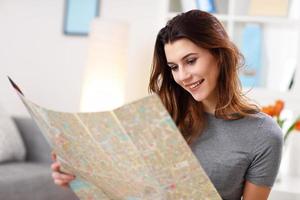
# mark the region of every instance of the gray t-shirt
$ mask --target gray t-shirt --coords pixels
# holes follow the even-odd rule
[[[234,200],[241,199],[245,180],[257,185],[272,187],[276,177],[280,163],[283,139],[281,130],[272,118],[262,113],[258,113],[253,116],[244,118],[237,120],[227,120],[219,119],[211,114],[206,114],[207,120],[207,126],[202,134],[192,146],[192,150],[198,159],[207,174],[221,196],[225,200]]]

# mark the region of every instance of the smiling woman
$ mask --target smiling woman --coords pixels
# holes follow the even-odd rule
[[[205,105],[204,108],[209,112],[213,112],[216,102],[216,97],[215,99],[217,93],[216,88],[217,79],[219,75],[219,69],[216,58],[206,49],[200,47],[195,44],[187,39],[180,39],[165,45],[165,51],[168,64],[172,71],[172,75],[176,83],[190,93],[196,101],[201,101]]]
[[[258,107],[249,103],[242,93],[238,77],[238,69],[243,62],[243,58],[236,46],[230,41],[221,23],[211,14],[197,10],[194,10],[177,16],[170,20],[164,28],[160,30],[156,41],[154,55],[152,72],[149,87],[150,91],[158,93],[161,97],[165,105],[184,134],[188,142],[191,143],[197,138],[204,126],[204,111],[214,113],[217,117],[227,119],[236,119],[253,114],[258,113]],[[196,83],[204,78],[203,86],[200,92],[189,94],[191,91],[185,85]],[[192,77],[184,77],[186,80],[180,80],[185,73]],[[193,57],[195,63],[191,63]],[[198,94],[200,99],[195,98]]]
[[[165,27],[160,30],[156,39],[152,69],[149,87],[150,91],[158,94],[179,128],[206,172],[223,199],[237,200],[242,198],[246,200],[266,200],[277,174],[281,158],[282,140],[281,130],[271,118],[261,112],[256,105],[249,103],[242,92],[238,76],[238,70],[243,62],[243,57],[237,48],[229,39],[221,23],[211,14],[198,10],[194,10],[181,14],[170,20]]]
[[[261,112],[256,105],[250,104],[242,92],[237,74],[242,58],[238,50],[228,37],[220,22],[210,14],[197,9],[181,14],[170,20],[165,27],[160,30],[156,39],[151,76],[149,86],[150,91],[157,93],[178,127],[208,176],[223,199],[237,200],[243,198],[243,200],[266,200],[268,196],[277,174],[281,158],[282,141],[283,141],[281,130],[271,118]],[[74,177],[60,172],[60,165],[55,161],[52,165],[54,182],[62,186],[68,185]]]

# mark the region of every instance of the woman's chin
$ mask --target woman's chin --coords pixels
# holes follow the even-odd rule
[[[194,95],[193,93],[191,94],[194,99],[198,102],[199,102],[203,101],[204,97],[203,95],[195,93]]]

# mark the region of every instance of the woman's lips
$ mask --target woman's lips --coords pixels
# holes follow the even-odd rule
[[[202,79],[194,83],[186,85],[186,88],[187,86],[190,90],[194,90],[195,89],[203,83],[205,79]]]

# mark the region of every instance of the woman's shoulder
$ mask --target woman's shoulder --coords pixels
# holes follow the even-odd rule
[[[256,136],[260,139],[269,141],[273,139],[274,140],[278,142],[282,142],[282,140],[283,134],[281,129],[278,125],[274,118],[273,118],[266,114],[262,112],[259,112],[255,114],[246,118],[246,121],[252,121],[252,123],[254,123],[257,128]]]
[[[250,115],[251,116],[246,117],[246,120],[252,121],[261,128],[267,128],[273,129],[273,128],[281,130],[280,129],[280,128],[275,120],[275,119],[268,115],[262,112],[258,112],[258,113]]]
[[[253,120],[257,120],[257,128],[253,135],[255,136],[250,143],[251,149],[249,156],[249,160],[251,160],[251,163],[249,167],[245,176],[247,180],[257,185],[264,185],[272,188],[280,163],[283,140],[283,135],[281,129],[273,118],[263,113],[260,112],[252,116]]]

